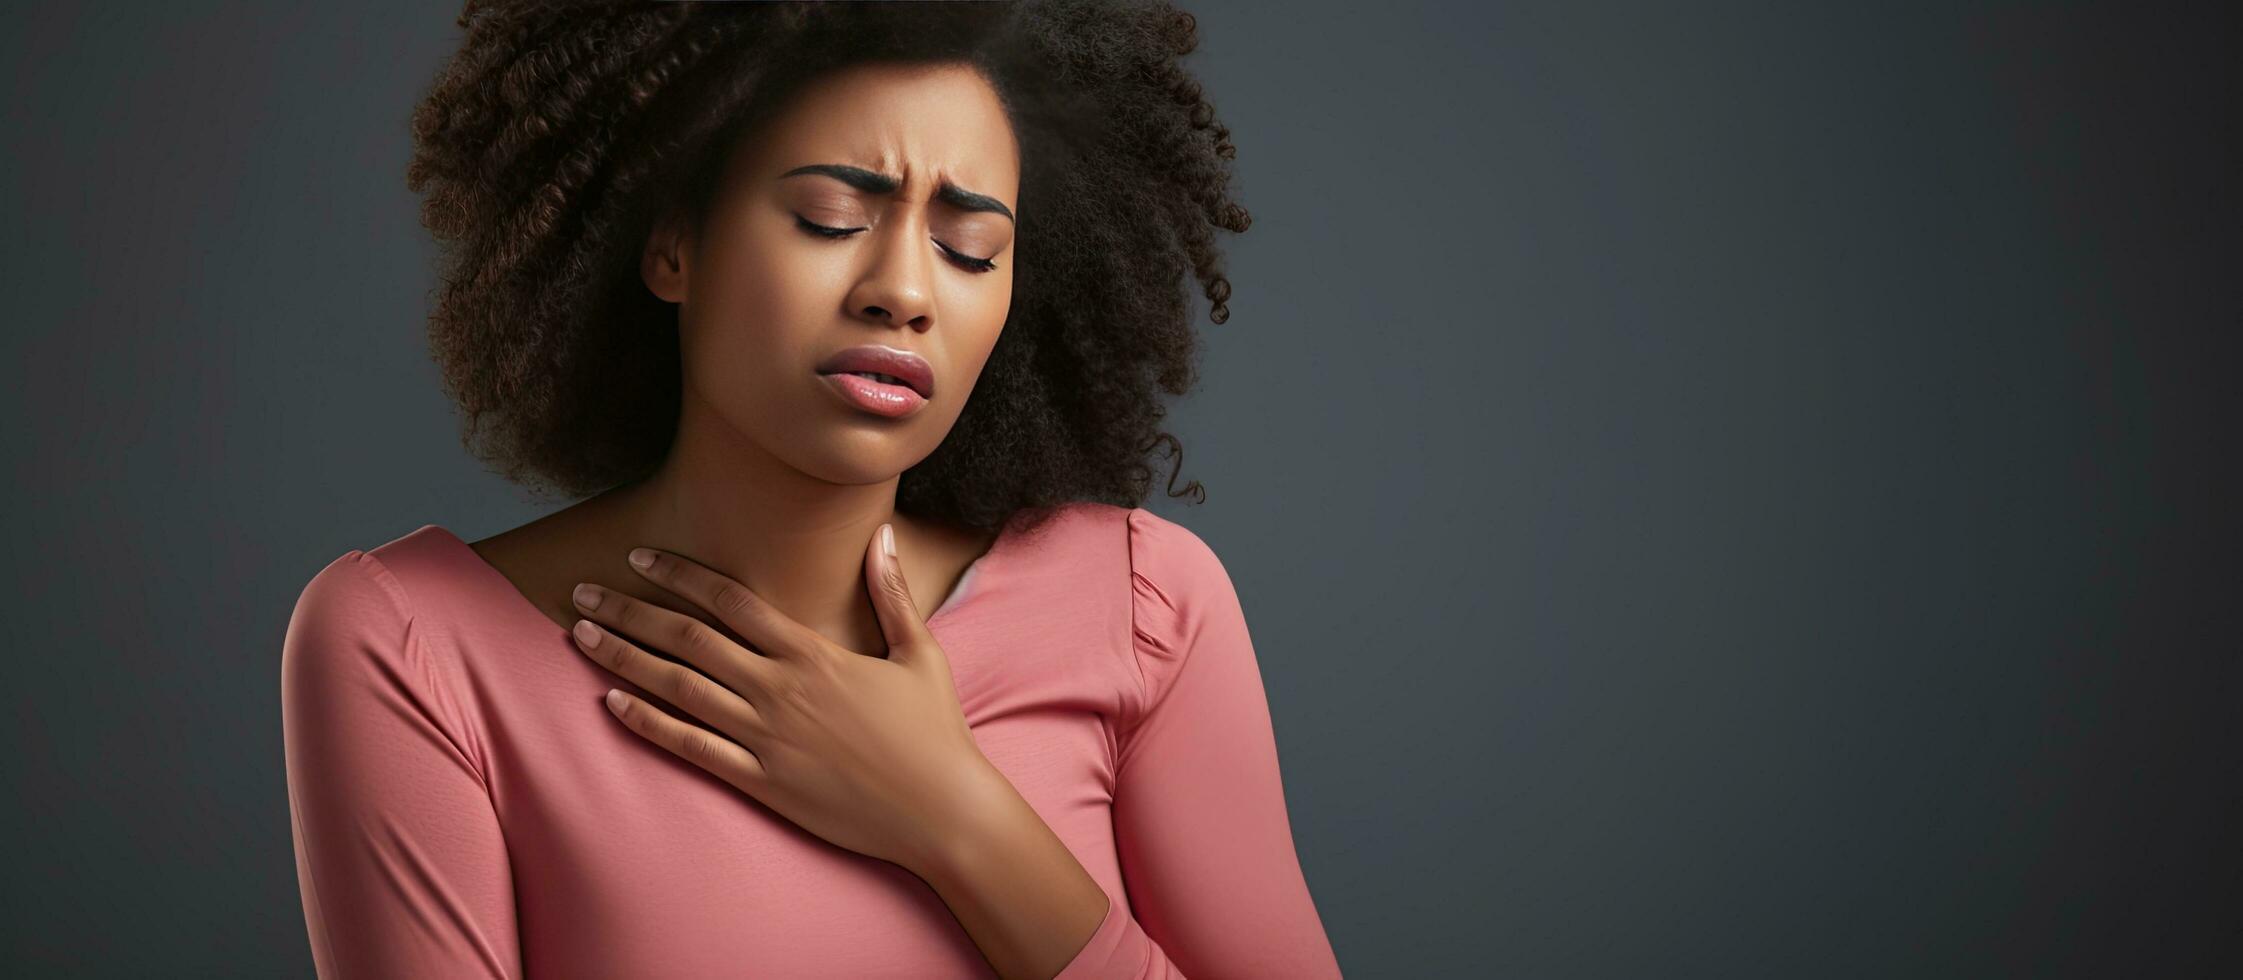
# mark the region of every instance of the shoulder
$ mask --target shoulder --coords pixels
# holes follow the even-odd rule
[[[452,548],[462,545],[439,525],[428,524],[370,548],[348,550],[322,567],[306,585],[298,603],[310,600],[323,604],[345,601],[361,605],[393,604],[409,614],[412,590],[407,586],[436,575],[446,574]],[[385,602],[371,602],[378,597]]]
[[[473,701],[453,695],[462,680],[446,647],[430,638],[430,621],[415,602],[435,583],[415,577],[432,569],[442,572],[445,541],[430,538],[443,530],[431,524],[371,549],[351,549],[326,563],[302,588],[289,621],[280,658],[281,703],[292,751],[308,749],[345,732],[374,732],[389,738],[399,725],[421,725],[458,745],[475,745]]]
[[[1133,627],[1136,650],[1149,683],[1156,691],[1182,664],[1208,623],[1239,615],[1238,600],[1228,572],[1212,547],[1198,534],[1183,525],[1138,508],[1126,512]]]
[[[363,550],[353,549],[329,561],[301,588],[288,629],[292,640],[306,630],[368,632],[384,629],[399,630],[411,617],[410,602],[394,575],[374,556]]]
[[[1184,526],[1140,508],[1127,512],[1131,579],[1139,637],[1160,655],[1177,657],[1203,620],[1234,608],[1237,600],[1229,574],[1212,547],[1201,536]]]
[[[400,644],[417,617],[415,594],[444,590],[435,577],[448,574],[446,548],[457,544],[439,525],[426,525],[371,548],[349,550],[325,563],[299,591],[287,630],[286,657],[300,661],[317,649],[345,646],[364,652],[378,652]]]
[[[1074,501],[1039,510],[1025,511],[1015,516],[1016,533],[1040,543],[1048,538],[1075,539],[1083,537],[1101,537],[1122,542],[1132,559],[1203,566],[1216,561],[1212,549],[1191,529],[1140,507],[1125,507],[1097,501]]]
[[[1166,584],[1180,591],[1217,584],[1228,585],[1227,571],[1211,546],[1192,529],[1139,507],[1125,512],[1133,577],[1155,586]]]
[[[1125,507],[1096,501],[1076,501],[1015,517],[1021,550],[1038,552],[1043,560],[1038,564],[1039,572],[1053,575],[1061,564],[1081,565],[1084,572],[1125,568],[1142,597],[1164,606],[1178,606],[1209,586],[1229,587],[1228,575],[1212,547],[1190,528],[1140,507]]]
[[[284,714],[291,718],[328,718],[362,701],[366,691],[383,689],[383,679],[411,675],[399,667],[409,662],[414,622],[410,603],[398,582],[376,557],[355,548],[331,560],[312,577],[299,594],[286,627],[279,664]]]
[[[1033,570],[1034,585],[1088,599],[1084,588],[1103,582],[1128,583],[1130,611],[1141,634],[1150,628],[1157,644],[1182,629],[1214,601],[1230,600],[1231,581],[1220,559],[1207,542],[1190,528],[1140,507],[1127,507],[1096,501],[1077,501],[1015,515],[1011,547],[1022,555],[1016,567]],[[1108,594],[1102,586],[1088,589],[1089,593]]]

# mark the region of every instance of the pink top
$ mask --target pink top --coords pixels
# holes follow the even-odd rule
[[[300,889],[316,966],[321,977],[993,977],[993,972],[932,887],[899,866],[831,845],[623,726],[600,705],[607,687],[648,694],[582,655],[562,629],[454,533],[429,524],[374,549],[340,555],[305,587],[286,632],[281,670],[287,776]],[[1240,604],[1223,564],[1195,533],[1143,509],[1077,501],[1033,536],[1010,524],[928,622],[952,664],[957,692],[978,746],[1061,838],[1111,899],[1106,917],[1059,978],[1336,978],[1340,972],[1295,854],[1266,697]]]

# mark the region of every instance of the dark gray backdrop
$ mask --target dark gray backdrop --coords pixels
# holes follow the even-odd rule
[[[1239,189],[1256,226],[1234,242],[1232,321],[1207,328],[1206,386],[1174,415],[1204,507],[1151,506],[1202,533],[1226,559],[1250,615],[1272,704],[1302,864],[1349,976],[2207,975],[2240,965],[2239,810],[2238,396],[2238,31],[2214,12],[2085,4],[1752,5],[1383,3],[1199,4],[1205,44],[1193,58],[1238,146]],[[276,657],[296,592],[330,558],[436,522],[478,538],[546,512],[462,454],[421,342],[434,256],[403,183],[407,112],[455,39],[452,4],[46,4],[14,11],[0,44],[9,90],[5,136],[9,502],[8,972],[38,975],[309,975],[282,771]]]

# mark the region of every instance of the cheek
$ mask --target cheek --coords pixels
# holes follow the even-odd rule
[[[1012,293],[1012,282],[1008,272],[992,273],[991,277],[1004,276],[1004,280],[976,294],[969,312],[963,319],[971,335],[961,346],[970,353],[977,374],[1001,335],[1010,312]]]
[[[689,332],[681,341],[686,370],[717,387],[770,391],[792,371],[809,369],[819,325],[831,323],[838,301],[830,270],[780,245],[758,247],[755,242],[739,242],[711,255],[705,275],[697,275],[692,294]]]
[[[953,319],[952,324],[958,329],[946,345],[949,364],[945,390],[963,392],[968,398],[978,383],[996,344],[1003,331],[1009,304],[1001,301],[982,304],[967,315]],[[963,410],[965,398],[949,399],[947,417],[954,420]]]

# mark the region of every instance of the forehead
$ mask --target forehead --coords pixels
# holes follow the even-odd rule
[[[1015,137],[996,92],[979,73],[963,65],[872,64],[848,67],[812,80],[769,122],[756,149],[758,176],[768,178],[803,164],[844,163],[903,178],[905,196],[921,199],[942,180],[1014,204],[1019,166]]]

